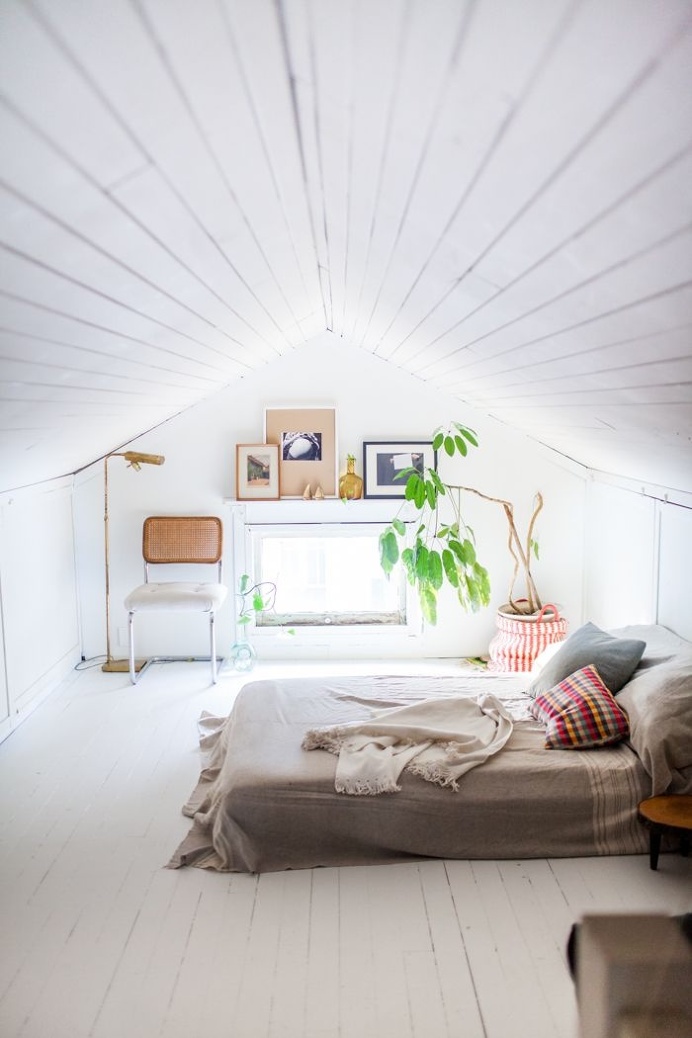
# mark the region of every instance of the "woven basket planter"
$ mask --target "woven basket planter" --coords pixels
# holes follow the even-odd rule
[[[538,613],[526,615],[515,614],[508,612],[510,606],[504,606],[498,609],[496,620],[497,632],[491,641],[489,647],[489,670],[497,672],[519,672],[530,671],[536,656],[550,644],[564,640],[567,630],[567,620],[561,618],[557,606],[547,603]]]

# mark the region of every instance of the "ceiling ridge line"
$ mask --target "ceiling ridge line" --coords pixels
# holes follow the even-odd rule
[[[367,240],[368,244],[356,303],[354,308],[355,316],[349,332],[350,337],[355,341],[364,287],[368,277],[378,212],[384,184],[384,173],[386,166],[386,159],[390,149],[393,130],[394,101],[401,84],[404,42],[409,36],[408,26],[413,0],[405,0],[402,17],[399,22],[396,50],[397,57],[394,76],[392,77],[389,95],[386,106],[386,128],[379,159],[377,179],[370,216]]]
[[[444,73],[437,91],[433,117],[429,120],[397,227],[380,283],[362,334],[363,340],[367,337],[383,288],[388,276],[403,229],[429,150],[430,141],[437,126],[442,108],[442,98],[448,94],[455,70],[468,37],[468,33],[479,4],[479,0],[467,0],[463,15],[460,20]],[[375,355],[379,354],[379,343],[372,351]]]
[[[326,279],[328,304],[327,323],[327,330],[332,331],[334,327],[334,297],[331,268],[331,252],[327,214],[323,156],[322,151],[321,121],[317,87],[318,79],[318,69],[312,21],[308,13],[308,52],[313,85],[311,110],[313,129],[315,137],[317,165],[321,203],[321,221],[326,253],[326,265],[320,271]],[[308,5],[308,12],[312,11]]]
[[[290,243],[303,288],[305,305],[309,306],[310,296],[296,244],[286,212],[282,197],[276,172],[260,118],[243,61],[241,51],[238,45],[228,14],[228,6],[219,0],[218,6],[221,13],[221,18],[234,55],[247,101],[251,111],[254,125],[269,171],[283,221]],[[294,315],[298,327],[298,322]]]
[[[320,261],[320,251],[317,240],[317,232],[308,189],[308,175],[305,148],[305,142],[301,122],[296,87],[296,78],[290,58],[290,52],[283,0],[272,0],[275,10],[281,43],[281,49],[284,60],[284,69],[289,89],[294,128],[296,133],[299,157],[302,174],[302,180],[306,210],[308,215],[322,305],[325,326],[327,330],[329,323],[325,296],[322,265]]]

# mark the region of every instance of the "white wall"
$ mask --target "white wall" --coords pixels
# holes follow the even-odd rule
[[[692,495],[670,492],[664,488],[639,485],[594,474],[588,492],[585,569],[585,615],[600,626],[620,627],[630,624],[658,623],[674,631],[682,637],[692,639]]]
[[[0,738],[4,737],[68,674],[79,660],[79,632],[76,588],[72,504],[72,478],[64,478],[0,496],[0,599],[2,628],[0,642],[3,648],[3,670],[0,684]]]
[[[473,426],[480,434],[481,448],[454,475],[470,485],[513,501],[522,522],[527,519],[534,491],[541,489],[547,502],[537,530],[542,554],[535,573],[544,600],[557,600],[573,628],[588,618],[604,627],[657,621],[692,641],[692,498],[659,488],[637,487],[593,473],[586,483],[581,472],[545,450],[358,349],[335,353],[333,338],[327,334],[133,443],[132,447],[166,455],[166,465],[133,472],[117,457],[110,464],[114,649],[126,653],[116,634],[126,626],[122,597],[142,576],[140,545],[142,518],[154,513],[215,513],[227,520],[226,569],[231,580],[230,506],[223,501],[234,496],[234,450],[236,442],[261,441],[265,405],[328,403],[337,407],[341,471],[348,451],[360,458],[362,440],[428,437],[436,426],[455,418]],[[0,496],[0,739],[72,672],[81,655],[93,658],[105,652],[103,525],[103,463],[76,475]],[[505,600],[510,570],[501,511],[472,499],[467,513],[494,581],[493,607],[468,617],[450,599],[438,627],[427,631],[409,650],[419,656],[454,656],[484,652],[494,631],[494,607]],[[142,654],[207,654],[207,625],[193,617],[173,624],[169,617],[142,630]],[[233,604],[227,604],[218,625],[221,651],[233,640]],[[126,681],[128,676],[113,674],[109,680]]]
[[[124,595],[142,579],[141,524],[145,515],[158,513],[219,514],[226,520],[226,576],[231,580],[231,512],[224,500],[235,495],[234,444],[262,442],[264,407],[285,405],[334,406],[337,410],[339,469],[344,472],[346,453],[353,452],[361,463],[363,441],[414,438],[429,439],[434,429],[454,418],[478,430],[482,446],[457,471],[458,480],[514,502],[521,525],[527,521],[535,491],[542,490],[546,504],[537,528],[542,555],[534,573],[545,601],[557,600],[572,623],[582,621],[582,559],[585,482],[582,471],[499,425],[362,350],[348,347],[326,333],[129,445],[133,448],[166,455],[165,466],[133,472],[119,458],[109,462],[113,655],[126,655]],[[80,473],[77,482],[78,569],[85,655],[104,653],[102,464]],[[494,609],[467,617],[448,595],[441,622],[410,647],[410,654],[425,656],[454,656],[485,652],[494,630]],[[467,517],[476,534],[480,556],[493,578],[495,606],[505,602],[511,568],[502,509],[470,498]],[[143,655],[206,654],[207,626],[200,618],[143,617],[137,646]],[[233,643],[234,602],[227,603],[218,621],[219,650]],[[375,654],[368,646],[355,650],[359,656]],[[329,645],[322,644],[317,655],[331,652]],[[291,653],[299,652],[292,638]]]

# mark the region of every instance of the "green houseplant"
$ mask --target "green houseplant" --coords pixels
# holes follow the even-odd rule
[[[517,530],[512,502],[488,495],[474,488],[444,481],[434,469],[426,467],[422,473],[411,467],[400,473],[406,480],[404,503],[379,540],[381,566],[388,575],[399,562],[403,565],[409,583],[417,588],[423,616],[432,626],[437,623],[438,592],[446,583],[453,588],[463,609],[474,612],[490,603],[491,588],[488,572],[478,559],[474,532],[461,515],[464,495],[474,495],[502,507],[507,521],[508,533],[507,545],[514,564],[507,605],[501,611],[524,617],[535,615],[542,606],[531,572],[532,557],[538,558],[538,546],[534,536],[535,521],[543,506],[541,493],[536,494],[526,536],[522,539]],[[479,447],[476,432],[455,421],[446,429],[438,429],[433,435],[432,445],[435,451],[443,451],[449,457],[466,457],[470,450]],[[405,512],[413,515],[415,525],[411,542],[402,516]],[[522,574],[526,597],[521,599],[514,596],[515,583]]]

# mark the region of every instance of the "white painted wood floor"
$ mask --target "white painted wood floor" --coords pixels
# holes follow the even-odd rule
[[[258,876],[217,874],[197,869],[170,871],[163,867],[190,824],[179,811],[199,773],[196,720],[203,709],[225,714],[242,682],[292,668],[264,664],[243,678],[224,670],[217,688],[208,687],[208,666],[199,662],[154,665],[134,690],[125,676],[84,669],[52,696],[0,747],[0,803],[1,849],[0,1036],[10,1038],[430,1038],[575,1038],[576,999],[564,956],[569,927],[586,912],[690,911],[691,859],[664,855],[657,872],[650,871],[646,857],[488,862],[457,861],[291,872]]]

